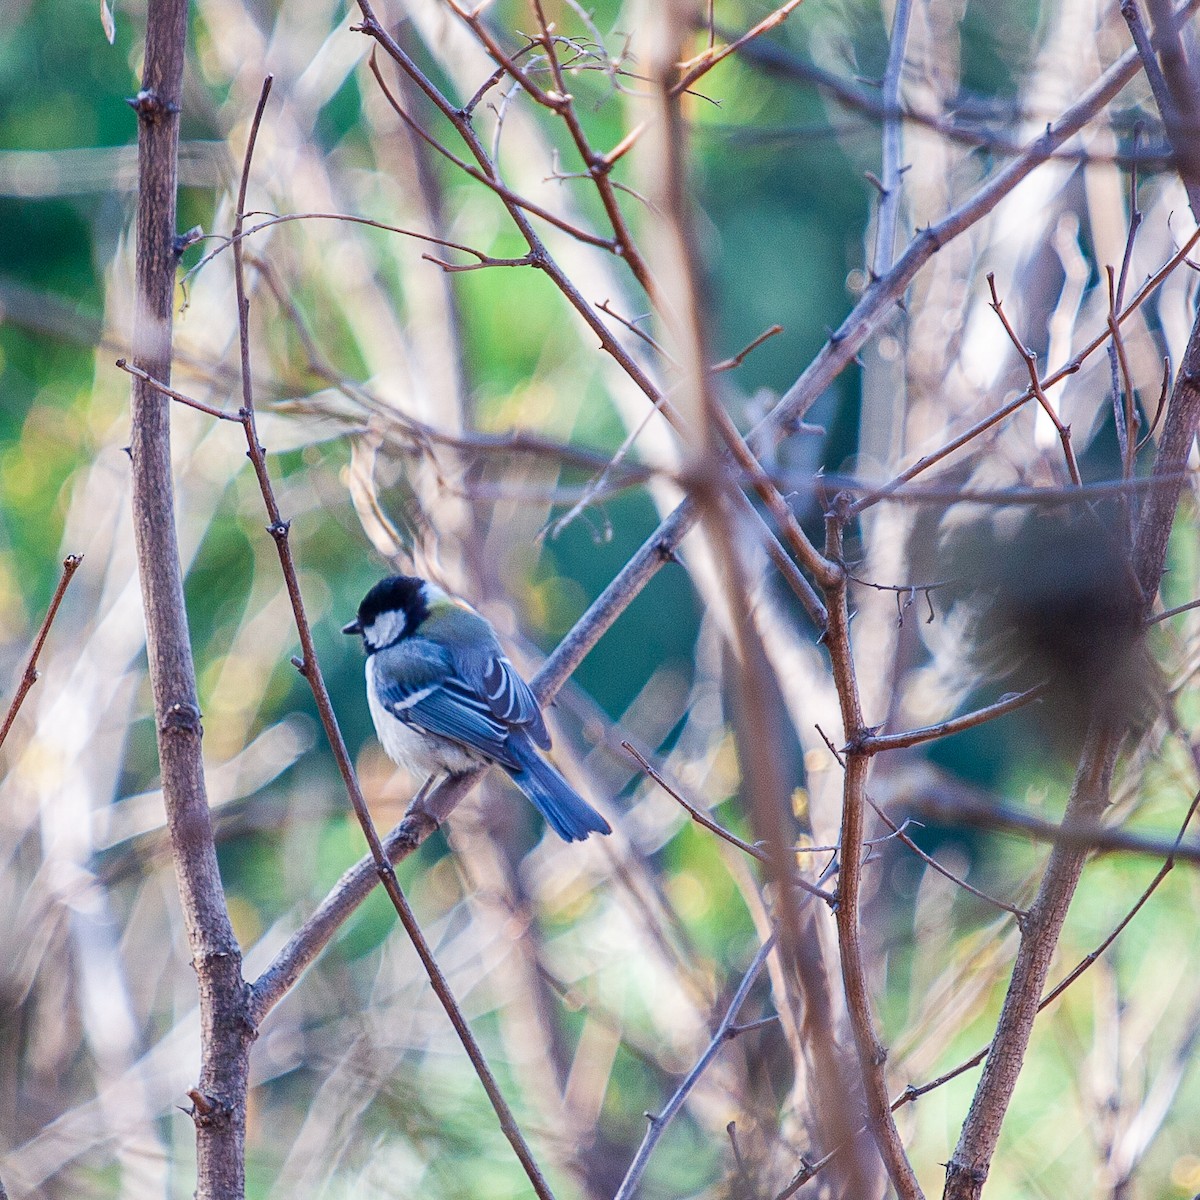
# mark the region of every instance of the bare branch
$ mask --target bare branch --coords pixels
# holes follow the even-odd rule
[[[638,763],[644,772],[681,806],[695,822],[765,865],[770,862],[767,852],[760,847],[746,842],[704,813],[680,794],[677,789],[671,786],[649,760],[628,741],[623,741],[621,745]],[[810,883],[793,872],[790,877],[791,881],[802,890],[823,900],[831,907],[836,903],[836,896]],[[805,848],[811,852],[819,848]]]
[[[175,523],[170,437],[170,403],[137,375],[132,381],[132,433],[130,449],[138,567],[146,620],[148,663],[153,692],[162,783],[173,860],[200,999],[201,1069],[192,1113],[197,1137],[197,1196],[202,1200],[240,1200],[244,1191],[245,1104],[252,1030],[247,1020],[240,948],[230,922],[218,868],[201,753],[201,727]],[[134,106],[138,116],[139,171],[136,274],[137,298],[132,360],[143,376],[169,384],[171,374],[173,307],[177,259],[175,243],[178,137],[188,10],[187,0],[165,0],[148,9],[144,78]]]
[[[992,176],[971,198],[935,225],[919,232],[892,269],[871,286],[831,338],[749,438],[751,444],[770,430],[802,417],[853,359],[872,332],[901,297],[916,274],[942,246],[992,211],[1001,199],[1102,110],[1136,74],[1139,59],[1132,49],[1110,66],[1090,89],[1027,147],[1022,155]]]
[[[716,364],[710,368],[714,374],[728,371],[740,366],[751,353],[769,339],[783,332],[784,327],[775,323],[756,337],[740,351],[732,357]]]
[[[647,1114],[649,1125],[641,1144],[616,1193],[614,1200],[629,1200],[634,1195],[654,1150],[670,1122],[678,1113],[702,1075],[724,1045],[745,1030],[735,1024],[737,1015],[757,977],[775,945],[777,935],[773,932],[757,951],[709,1045],[658,1115]]]
[[[983,901],[1013,915],[1020,921],[1025,915],[1025,911],[1007,902],[991,896],[975,887],[949,870],[935,858],[924,851],[905,833],[903,828],[896,825],[888,813],[868,795],[867,800],[875,812],[901,842],[932,869],[970,894]]]
[[[251,460],[270,521],[268,531],[274,540],[299,636],[303,657],[298,668],[310,686],[318,712],[353,809],[368,843],[374,867],[430,979],[434,991],[453,1025],[496,1113],[501,1128],[541,1200],[553,1200],[553,1196],[459,1006],[418,925],[374,825],[346,747],[318,661],[289,540],[290,523],[283,519],[270,481],[265,452],[257,434],[250,365],[249,308],[240,235],[255,142],[273,79],[268,75],[263,85],[248,142],[239,192],[233,240],[241,354],[243,398],[242,420]]]
[[[1025,405],[1034,395],[1032,389],[1028,389],[931,453],[923,456],[888,483],[856,501],[851,509],[855,515],[890,495],[930,467],[943,460]],[[1187,256],[1200,239],[1200,226],[1175,254],[1148,280],[1118,317],[1119,324],[1138,309]],[[1079,371],[1088,357],[1108,341],[1111,336],[1107,327],[1104,333],[1096,336],[1065,365],[1039,381],[1043,390]]]
[[[1030,391],[1053,424],[1059,436],[1071,481],[1077,486],[1083,483],[1071,442],[1070,428],[1063,423],[1041,385],[1037,365],[1036,354],[1022,342],[1005,313],[996,289],[994,273],[988,272],[987,280],[991,296],[991,307],[1001,322],[1012,343],[1025,364],[1030,377]]]
[[[160,394],[214,418],[242,424],[242,416],[215,407],[179,392],[151,376],[140,368],[130,364],[123,358],[118,358],[114,364],[117,368],[141,380]]]
[[[990,1054],[953,1157],[947,1167],[946,1200],[977,1200],[1022,1063],[1050,962],[1087,854],[1082,846],[1059,842],[1054,846],[1036,899],[1023,928],[1021,942]],[[1118,748],[1127,731],[1117,721],[1095,717],[1081,754],[1063,825],[1067,830],[1096,824],[1109,803],[1109,791]],[[1200,322],[1197,318],[1178,374],[1154,466],[1154,475],[1177,475],[1186,462],[1200,422]],[[1140,520],[1133,558],[1147,613],[1159,591],[1166,558],[1166,548],[1182,485],[1165,483],[1149,492]]]
[[[864,753],[872,754],[919,745],[967,730],[1008,714],[1038,699],[1046,693],[1047,685],[1040,685],[1016,694],[1006,696],[991,705],[956,718],[918,729],[896,734],[872,734],[865,739],[861,747]]]
[[[711,44],[691,63],[680,64],[683,69],[679,79],[672,85],[671,92],[675,97],[687,91],[701,78],[722,61],[765,33],[783,23],[794,9],[798,7],[802,0],[788,0],[785,3],[735,40],[715,50]]]
[[[16,690],[0,728],[0,747],[4,743],[26,696],[38,679],[37,662],[66,590],[83,559],[83,555],[69,554],[63,561],[61,574]]]
[[[843,571],[839,584],[825,589],[829,615],[825,640],[837,692],[847,744],[851,748],[844,756],[841,856],[836,923],[846,1003],[858,1057],[872,1133],[892,1183],[902,1200],[921,1200],[923,1193],[906,1153],[890,1107],[885,1071],[886,1051],[875,1032],[860,935],[860,887],[865,825],[866,789],[871,757],[861,750],[866,733],[851,647],[848,580]],[[827,516],[826,560],[842,563],[842,534],[848,497],[838,497]]]

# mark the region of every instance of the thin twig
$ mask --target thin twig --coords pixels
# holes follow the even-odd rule
[[[0,728],[0,747],[4,743],[26,696],[38,679],[37,662],[67,588],[83,559],[83,555],[69,554],[63,561],[60,577],[12,700]]]
[[[1194,610],[1200,607],[1200,600],[1195,600],[1176,606],[1154,616],[1147,621],[1147,625],[1151,625],[1159,623],[1167,619],[1185,612]]]
[[[1047,685],[1042,684],[1016,694],[1005,696],[998,701],[981,709],[930,726],[895,734],[873,734],[866,737],[859,748],[864,753],[875,754],[890,750],[907,748],[943,738],[978,726],[1008,714],[1040,698],[1047,690]]]
[[[1200,791],[1193,798],[1175,839],[1168,848],[1166,861],[1124,916],[1103,940],[1077,963],[1073,969],[1040,999],[1037,1011],[1042,1012],[1097,961],[1126,929],[1171,871],[1178,859],[1183,837],[1200,803]],[[897,1109],[940,1087],[981,1063],[988,1055],[992,1047],[990,1043],[974,1055],[927,1083],[919,1086],[910,1085],[892,1104]]]
[[[1178,859],[1183,837],[1200,804],[1200,791],[1193,798],[1174,841],[1168,845],[1166,861],[1119,922],[1094,949],[1084,956],[1066,976],[1042,997],[1037,1007],[1037,1015],[1042,1012],[1101,958],[1142,909],[1173,868]],[[976,1067],[987,1058],[992,1048],[991,1042],[972,1055],[923,1085],[908,1085],[891,1103],[891,1109],[895,1111],[938,1089]],[[842,1147],[838,1146],[816,1163],[806,1164],[774,1200],[787,1200],[802,1186],[827,1166],[840,1152]]]
[[[566,85],[550,25],[546,18],[541,0],[531,0],[540,28],[541,38],[555,83],[555,94],[560,101],[552,107],[566,126],[578,153],[594,185],[613,231],[613,239],[637,281],[652,300],[657,298],[657,291],[648,266],[637,245],[619,204],[608,158],[593,149],[578,117],[572,97]]]
[[[681,806],[695,822],[763,864],[769,864],[770,860],[766,850],[745,841],[721,825],[691,803],[674,788],[636,747],[627,741],[622,741],[621,746],[637,762],[644,772]],[[807,893],[818,897],[832,907],[835,901],[834,895],[810,883],[793,872],[790,877],[793,883]],[[805,848],[806,852],[814,852],[827,849],[822,847]]]
[[[499,177],[495,167],[475,138],[479,150],[475,155],[481,166],[475,167],[457,156],[428,133],[407,111],[393,95],[379,71],[374,52],[370,61],[370,67],[386,99],[396,114],[415,135],[469,176],[490,189],[508,206],[515,206],[549,223],[580,242],[615,252],[615,243],[572,224],[551,211],[529,200],[505,185]],[[460,119],[466,124],[469,120],[469,114],[463,112]],[[365,24],[360,30],[370,35],[371,27]],[[470,143],[473,153],[476,147]]]
[[[733,356],[714,365],[710,369],[713,374],[729,371],[741,365],[750,354],[768,340],[773,337],[784,332],[784,326],[777,324],[773,324],[755,338],[739,352]]]
[[[1030,390],[1056,429],[1060,440],[1071,480],[1078,487],[1082,480],[1072,445],[1070,427],[1064,424],[1041,384],[1038,370],[1036,353],[1024,345],[1004,310],[996,289],[994,273],[988,272],[987,280],[991,297],[990,306],[996,314],[1010,340],[1025,364],[1030,378]]]
[[[1164,355],[1163,364],[1163,375],[1158,399],[1153,417],[1150,422],[1146,432],[1138,444],[1136,450],[1140,451],[1153,435],[1157,428],[1165,408],[1170,386],[1170,358]]]
[[[374,825],[346,747],[318,661],[289,540],[289,523],[283,519],[269,476],[265,451],[257,436],[250,367],[249,308],[240,234],[255,143],[273,78],[266,77],[251,127],[242,173],[234,231],[235,284],[238,304],[243,394],[242,419],[251,459],[270,521],[268,528],[277,550],[302,649],[300,671],[312,690],[318,712],[354,811],[368,843],[375,870],[423,964],[434,991],[456,1031],[497,1116],[501,1128],[541,1200],[554,1200],[551,1192],[481,1050],[417,922]]]
[[[678,1113],[703,1074],[725,1044],[749,1027],[736,1027],[736,1017],[775,944],[778,934],[774,930],[755,955],[708,1046],[658,1115],[646,1114],[649,1124],[642,1142],[615,1195],[614,1200],[629,1200],[634,1195],[654,1150],[670,1122]]]
[[[943,460],[1024,406],[1033,396],[1033,389],[1028,389],[944,444],[936,450],[922,457],[891,480],[855,502],[851,514],[856,515],[891,495],[930,467]],[[1191,249],[1200,241],[1200,226],[1162,267],[1150,277],[1117,318],[1122,323],[1140,308],[1145,301],[1186,258]],[[1109,340],[1110,334],[1107,329],[1095,337],[1066,364],[1040,379],[1043,391],[1078,371],[1089,357]]]
[[[242,424],[242,417],[238,414],[220,409],[179,392],[151,376],[140,368],[127,362],[126,358],[118,358],[113,364],[118,368],[143,381],[156,391],[165,396],[216,419],[230,421],[237,424]]]
[[[676,82],[672,85],[671,92],[673,96],[678,96],[691,89],[694,84],[723,60],[763,34],[783,23],[794,9],[798,7],[802,0],[786,0],[788,1],[733,41],[715,50],[710,44],[692,64],[683,64],[684,69]]]
[[[1025,910],[981,891],[962,878],[952,872],[935,858],[924,851],[905,833],[903,827],[897,826],[888,813],[867,794],[867,801],[898,839],[932,869],[964,890],[981,900],[1015,916],[1019,923],[1025,915]]]

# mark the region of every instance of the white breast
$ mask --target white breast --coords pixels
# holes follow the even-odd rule
[[[416,775],[427,775],[444,772],[452,774],[462,773],[485,763],[485,759],[444,738],[423,732],[403,722],[389,712],[379,700],[374,677],[376,658],[372,655],[366,661],[366,682],[369,707],[379,741],[391,760]],[[417,703],[415,695],[411,703]]]

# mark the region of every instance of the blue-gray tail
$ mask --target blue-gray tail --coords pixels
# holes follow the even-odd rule
[[[512,779],[560,837],[567,841],[585,840],[591,832],[609,834],[612,830],[604,817],[578,795],[561,775],[539,752],[527,735],[514,733],[509,739],[506,748],[519,765],[519,770],[508,769]]]

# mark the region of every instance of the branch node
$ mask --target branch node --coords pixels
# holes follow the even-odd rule
[[[180,106],[172,102],[166,102],[152,89],[142,89],[134,97],[128,98],[126,102],[132,107],[137,114],[139,119],[147,124],[153,124],[163,117],[180,113]]]
[[[659,540],[655,546],[655,550],[662,561],[667,564],[678,563],[678,558],[671,544],[664,540]]]
[[[980,1188],[986,1182],[988,1171],[987,1167],[974,1167],[963,1164],[952,1159],[945,1164],[948,1188],[951,1180],[961,1179]]]
[[[192,1088],[187,1094],[193,1105],[190,1115],[197,1126],[210,1129],[215,1128],[228,1127],[233,1117],[233,1105],[202,1093],[198,1088]]]
[[[217,1109],[216,1101],[207,1096],[197,1088],[192,1088],[186,1094],[191,1101],[193,1106],[191,1112],[193,1116],[206,1117]]]
[[[172,246],[175,257],[179,259],[190,246],[203,239],[204,235],[203,226],[196,225],[183,233],[175,235],[172,241]]]
[[[188,734],[202,735],[201,711],[193,704],[177,701],[169,706],[159,728],[160,735],[178,732]]]
[[[279,543],[286,541],[290,530],[290,520],[280,520],[271,524],[266,527],[268,533]]]

